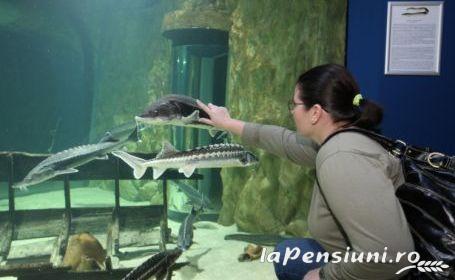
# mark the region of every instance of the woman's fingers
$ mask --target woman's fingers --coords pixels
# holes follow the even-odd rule
[[[211,112],[210,113],[210,108],[199,100],[197,100],[198,107],[199,105],[201,109],[202,108],[209,116]]]
[[[198,100],[197,99],[197,104],[208,116],[208,118],[199,118],[199,122],[221,128],[230,118],[229,114],[226,108],[217,106],[211,103],[205,104]]]
[[[210,119],[204,118],[199,118],[198,122],[199,120],[199,122],[214,126],[213,120],[212,122]]]

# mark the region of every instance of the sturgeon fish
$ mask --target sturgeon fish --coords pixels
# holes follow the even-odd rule
[[[258,162],[257,156],[246,150],[241,145],[235,144],[217,144],[200,147],[185,151],[178,151],[168,142],[164,142],[162,149],[158,155],[153,159],[147,160],[131,155],[124,151],[114,151],[111,153],[120,158],[134,170],[134,177],[137,179],[141,178],[149,167],[153,167],[153,178],[157,179],[168,169],[178,169],[179,172],[184,174],[187,178],[191,176],[196,168],[212,168],[235,167],[243,167],[252,165]]]
[[[143,263],[134,269],[125,276],[122,280],[143,280],[150,279],[154,276],[158,280],[166,279],[170,279],[172,275],[172,271],[176,261],[182,253],[182,249],[176,248],[172,250],[167,250],[156,254],[152,256]]]
[[[41,162],[28,173],[23,180],[14,184],[12,188],[17,188],[21,190],[26,190],[28,186],[34,185],[48,180],[59,175],[70,174],[78,172],[77,167],[87,163],[95,159],[108,159],[107,154],[113,150],[119,149],[129,141],[137,141],[137,128],[128,137],[121,140],[116,139],[112,137],[104,137],[101,142],[95,144],[91,144],[74,147],[57,153],[50,156]]]
[[[215,207],[208,197],[198,191],[193,187],[178,180],[173,180],[173,183],[186,195],[193,205],[194,205],[208,209],[214,209]]]
[[[221,130],[205,123],[199,122],[199,118],[210,118],[205,111],[197,105],[196,99],[188,96],[172,94],[163,97],[150,105],[142,115],[134,117],[137,123],[147,125],[169,125],[180,126],[204,129],[208,130],[210,135],[213,137]]]
[[[193,225],[196,220],[198,216],[203,210],[202,206],[198,209],[197,209],[193,206],[190,213],[188,214],[180,226],[179,230],[177,243],[177,247],[184,251],[188,249],[193,243]]]

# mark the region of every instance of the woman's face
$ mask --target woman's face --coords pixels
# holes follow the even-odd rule
[[[312,134],[313,126],[311,122],[311,109],[306,109],[306,108],[302,103],[302,102],[299,98],[299,93],[301,89],[297,86],[296,86],[294,91],[293,100],[295,105],[291,112],[292,113],[297,130],[301,135],[308,137]]]

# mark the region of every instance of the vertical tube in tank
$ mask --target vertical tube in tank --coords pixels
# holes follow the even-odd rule
[[[214,29],[198,28],[178,29],[168,30],[163,33],[164,36],[172,40],[172,93],[185,95],[222,106],[225,106],[226,94],[226,83],[228,48],[228,32]],[[222,141],[222,139],[215,140],[210,137],[207,131],[188,128],[174,127],[173,129],[173,144],[180,149],[188,149],[200,146],[207,145]],[[205,177],[193,185],[206,197],[210,199],[214,204],[216,209],[221,207],[222,182],[220,175],[220,169],[202,169],[197,172],[201,174]],[[213,211],[213,215],[209,219],[217,220],[217,211]]]

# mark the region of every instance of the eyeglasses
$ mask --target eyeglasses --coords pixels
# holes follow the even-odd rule
[[[295,108],[296,106],[300,105],[304,105],[304,103],[298,103],[294,102],[294,100],[292,99],[288,101],[288,108],[289,112],[292,112]]]

